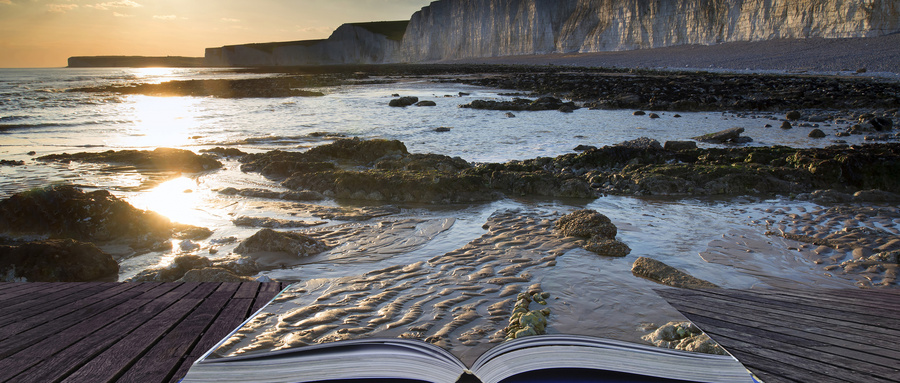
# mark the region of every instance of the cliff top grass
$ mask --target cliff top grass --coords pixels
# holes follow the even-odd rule
[[[295,41],[277,42],[261,43],[243,44],[233,45],[222,47],[225,49],[233,50],[237,47],[242,46],[251,48],[272,54],[276,48],[288,46],[303,46],[307,47],[315,45],[327,40],[324,39],[318,39],[316,40],[303,40]]]
[[[351,23],[351,25],[361,27],[373,33],[386,36],[388,39],[396,41],[402,41],[404,35],[410,20],[401,20],[399,21],[383,21],[375,22],[355,23]]]

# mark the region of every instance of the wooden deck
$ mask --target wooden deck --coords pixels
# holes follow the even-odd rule
[[[280,283],[0,283],[0,382],[176,382],[184,376],[191,363],[277,294],[284,286]]]
[[[830,290],[826,289],[786,291],[782,290],[736,290],[718,289],[698,290],[662,289],[656,292],[731,353],[766,383],[791,382],[900,382],[900,292],[883,290]]]

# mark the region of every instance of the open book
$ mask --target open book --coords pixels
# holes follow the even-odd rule
[[[631,275],[630,262],[601,257],[582,249],[579,241],[554,233],[555,212],[496,211],[486,222],[487,232],[463,246],[435,257],[427,247],[418,253],[406,251],[379,260],[380,269],[372,270],[362,257],[387,251],[379,241],[394,245],[413,241],[403,231],[427,232],[420,223],[380,222],[363,249],[350,247],[348,262],[327,257],[306,273],[320,277],[292,285],[201,358],[191,367],[183,382],[294,382],[366,379],[404,379],[435,382],[477,381],[498,382],[508,378],[529,381],[547,381],[535,375],[561,380],[580,372],[588,378],[568,381],[600,381],[598,377],[630,375],[631,381],[644,381],[753,382],[750,374],[734,357],[679,351],[654,346],[643,338],[650,331],[671,328],[661,324],[685,321],[684,317],[651,290],[659,285]],[[366,227],[343,228],[359,238]],[[324,256],[330,256],[347,246],[342,245]]]
[[[579,335],[559,334],[526,336],[500,343],[484,352],[469,367],[445,348],[417,339],[393,338],[371,338],[351,339],[264,351],[258,350],[242,354],[220,355],[240,330],[248,328],[248,323],[271,314],[266,306],[194,363],[182,383],[207,382],[310,382],[376,379],[407,380],[443,383],[478,381],[486,383],[547,381],[549,375],[553,381],[604,382],[755,382],[750,373],[732,356],[687,352],[616,340]]]

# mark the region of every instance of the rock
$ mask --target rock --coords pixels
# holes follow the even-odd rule
[[[799,120],[802,118],[802,114],[798,111],[795,110],[787,112],[785,119],[793,121]]]
[[[291,228],[308,227],[322,225],[328,223],[323,221],[316,221],[312,222],[292,220],[287,220],[265,217],[252,217],[242,216],[231,221],[236,226],[274,228]]]
[[[889,131],[893,129],[893,122],[891,119],[883,117],[876,117],[869,120],[868,123],[873,127],[875,131]]]
[[[556,228],[562,235],[567,236],[590,238],[600,236],[595,241],[601,238],[610,239],[615,239],[618,230],[608,217],[594,210],[586,209],[584,210],[579,210],[561,217],[556,224]]]
[[[420,100],[416,97],[412,96],[404,96],[406,97],[401,97],[397,99],[394,99],[389,102],[389,106],[394,107],[406,107],[415,104]]]
[[[26,163],[22,160],[17,161],[13,160],[0,160],[0,166],[22,166]]]
[[[652,280],[658,283],[674,287],[683,288],[717,288],[718,286],[707,281],[696,278],[684,272],[674,268],[660,261],[645,257],[639,257],[634,263],[632,269],[632,273],[637,276]]]
[[[808,135],[808,137],[813,138],[822,138],[826,137],[826,135],[822,130],[818,129],[813,129]]]
[[[634,111],[632,114],[635,116],[641,116],[646,115],[646,112],[642,111],[638,110],[640,111]]]
[[[573,102],[564,102],[557,98],[551,97],[542,97],[535,100],[523,98],[515,98],[511,101],[474,100],[468,104],[460,105],[461,108],[466,108],[488,110],[534,111],[553,110],[559,110],[564,107],[573,110],[579,109]]]
[[[434,129],[432,129],[436,132],[447,132],[451,131],[451,128],[449,127],[439,127]]]
[[[436,103],[433,101],[428,100],[424,100],[416,103],[415,105],[420,107],[424,106],[431,107],[436,106]]]
[[[852,201],[852,196],[849,194],[840,192],[836,190],[830,189],[826,190],[817,190],[812,192],[810,198],[814,202],[821,204],[827,204],[844,203]]]
[[[713,133],[707,134],[702,136],[694,137],[693,139],[698,141],[705,142],[719,143],[734,142],[741,140],[741,135],[744,131],[744,128],[740,127],[736,127]]]
[[[71,239],[50,239],[13,246],[0,246],[0,277],[3,277],[2,281],[53,282],[85,282],[103,279],[116,280],[119,270],[119,266],[111,256],[90,243],[81,242]]]
[[[517,116],[511,112],[506,112],[505,116],[509,118],[514,118]]]
[[[254,278],[245,276],[239,276],[232,272],[223,268],[217,267],[209,267],[205,268],[188,270],[177,282],[223,282],[227,283],[240,282],[251,282],[255,281]]]
[[[572,150],[575,151],[584,151],[598,149],[594,146],[588,145],[578,145]]]
[[[215,147],[211,149],[201,149],[200,152],[203,153],[210,153],[225,157],[238,157],[248,154],[236,148]]]
[[[573,113],[575,109],[573,106],[569,105],[563,105],[558,108],[559,113],[560,112],[567,113]]]
[[[680,118],[683,117],[679,114],[675,114],[674,113],[673,118]]]
[[[664,150],[673,151],[692,150],[697,148],[696,142],[692,141],[668,141],[663,146]]]
[[[234,252],[238,254],[248,254],[264,252],[277,252],[286,253],[298,257],[304,257],[317,254],[328,249],[327,245],[318,240],[299,233],[283,232],[279,232],[269,229],[262,229],[252,236],[245,240],[235,248]]]
[[[649,112],[648,117],[652,119],[657,119],[661,117],[658,114],[654,113],[650,113]]]
[[[870,203],[891,202],[895,202],[900,201],[900,194],[879,190],[861,190],[854,193],[852,197],[852,202],[866,202]]]
[[[238,195],[248,197],[285,200],[292,201],[317,201],[325,198],[322,194],[314,191],[307,190],[289,191],[281,192],[258,188],[253,188],[237,189],[232,187],[228,187],[223,189],[219,190],[219,194],[226,195]]]
[[[628,255],[631,250],[625,243],[599,235],[593,235],[582,248],[604,256],[619,257],[624,257]]]
[[[712,340],[691,322],[670,322],[665,325],[660,327],[650,334],[643,336],[642,339],[662,348],[676,349],[686,351],[712,354],[725,355],[724,349]]]
[[[67,163],[72,162],[79,162],[128,165],[140,169],[173,171],[188,172],[193,173],[218,169],[222,166],[220,162],[209,156],[200,156],[189,150],[165,148],[158,148],[152,151],[129,150],[97,152],[86,152],[71,154],[66,153],[42,156],[36,159],[40,161],[50,161]]]
[[[16,194],[0,202],[0,232],[27,235],[46,235],[52,238],[71,238],[83,241],[106,241],[118,239],[124,239],[149,243],[165,240],[180,232],[185,233],[204,229],[186,225],[176,224],[155,212],[140,210],[121,200],[104,190],[99,190],[87,193],[70,185],[57,185]]]
[[[614,146],[617,146],[635,149],[641,149],[646,150],[650,149],[655,150],[662,150],[662,145],[656,140],[649,138],[645,137],[641,137],[636,139],[622,142]]]
[[[864,68],[860,68],[856,70],[857,75],[858,74],[865,73],[867,72],[867,68],[863,67]]]
[[[792,127],[791,123],[787,121],[783,121],[780,127],[780,128],[785,130],[792,129]]]
[[[807,120],[811,122],[819,123],[828,121],[831,118],[827,115],[811,115]]]

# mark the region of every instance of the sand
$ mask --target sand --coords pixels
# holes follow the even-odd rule
[[[755,42],[736,42],[708,46],[698,45],[687,45],[650,49],[608,52],[510,56],[502,57],[466,59],[443,61],[447,63],[470,63],[579,66],[592,67],[647,68],[699,70],[751,71],[758,72],[826,73],[843,72],[855,75],[857,70],[866,69],[862,76],[874,75],[900,80],[900,33],[878,37],[835,39],[812,38],[808,39],[783,39]]]

